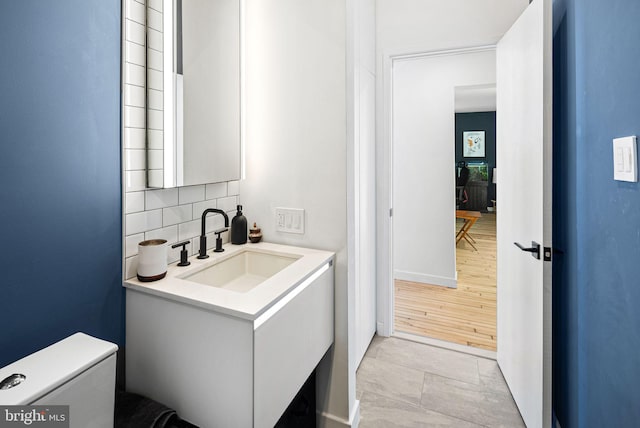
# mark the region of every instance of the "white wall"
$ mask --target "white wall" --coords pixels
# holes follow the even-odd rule
[[[340,427],[349,423],[355,403],[355,369],[353,365],[352,323],[353,313],[347,276],[347,155],[346,1],[341,0],[245,0],[246,104],[246,178],[240,186],[245,213],[249,222],[258,222],[266,241],[330,250],[337,253],[335,276],[335,344],[319,370],[318,398],[321,408],[328,418],[322,421],[327,425],[332,419]],[[298,235],[275,232],[274,208],[279,206],[305,208],[305,235]]]
[[[390,143],[391,105],[390,56],[495,44],[528,4],[528,0],[459,0],[452,2],[437,0],[376,0],[376,166],[377,256],[378,334],[388,335],[392,333],[393,316],[392,303],[392,267],[391,263],[392,249],[391,241],[392,227],[389,210],[392,206],[391,197],[391,147]]]
[[[450,287],[456,287],[455,214],[455,86],[485,85],[495,83],[495,50],[484,51],[443,56],[429,56],[395,61],[393,65],[393,180],[394,232],[393,236],[394,260],[394,278]]]

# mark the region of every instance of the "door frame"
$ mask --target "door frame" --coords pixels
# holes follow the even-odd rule
[[[378,117],[382,117],[382,138],[376,138],[376,170],[378,171],[376,183],[377,205],[376,209],[377,215],[377,271],[376,275],[377,289],[377,318],[376,331],[378,335],[388,337],[394,334],[394,302],[395,296],[394,289],[393,268],[394,264],[393,255],[393,117],[393,62],[415,58],[446,56],[465,54],[490,50],[496,50],[497,44],[484,44],[480,45],[451,49],[383,52],[383,71],[382,88],[378,88],[382,96],[383,104],[378,106]]]

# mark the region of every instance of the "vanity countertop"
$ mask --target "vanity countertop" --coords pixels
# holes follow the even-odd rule
[[[131,290],[154,295],[209,310],[253,321],[275,304],[290,291],[303,282],[320,268],[333,260],[335,255],[333,252],[261,242],[260,243],[239,245],[225,244],[223,253],[208,252],[209,258],[200,261],[195,255],[189,258],[191,265],[186,267],[177,267],[177,262],[169,265],[165,278],[154,282],[141,282],[135,277],[125,281],[123,286]],[[250,291],[243,293],[200,284],[181,278],[192,274],[247,250],[251,251],[295,256],[299,257],[295,262],[275,274]]]

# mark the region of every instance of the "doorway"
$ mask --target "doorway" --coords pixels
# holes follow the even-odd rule
[[[456,264],[457,286],[452,288],[425,283],[399,280],[394,280],[394,317],[396,334],[406,333],[494,352],[497,348],[496,321],[497,293],[496,280],[496,173],[496,84],[488,85],[460,86],[454,87],[455,134],[451,144],[455,153],[456,188],[455,192],[456,234]]]
[[[395,59],[393,63],[393,167],[392,180],[393,208],[393,235],[394,333],[407,333],[492,351],[496,350],[495,218],[488,214],[490,170],[495,167],[495,50],[492,46]],[[463,153],[463,135],[456,136],[456,110],[467,117],[473,110],[489,110],[493,118],[492,126],[481,129],[464,129],[482,136],[481,149],[474,153]],[[458,202],[456,186],[456,165],[458,158],[467,160],[472,174],[468,185],[462,190],[465,195],[480,193],[480,206],[473,206],[470,197]],[[456,207],[459,203],[462,211],[479,216],[471,231],[456,234],[462,226],[456,218]],[[480,107],[483,94],[488,92],[491,101]],[[490,135],[493,144],[487,143]]]
[[[551,43],[552,39],[552,6],[550,0],[539,0],[532,2],[497,44],[498,126],[498,136],[502,141],[498,155],[501,165],[498,196],[500,217],[497,234],[499,266],[498,271],[498,301],[507,303],[500,305],[497,318],[500,343],[497,354],[497,361],[515,400],[528,426],[549,426],[551,420],[551,270],[553,258],[551,233],[552,145],[551,125],[552,103]],[[381,155],[389,183],[381,186],[382,200],[392,207],[389,218],[381,221],[382,236],[381,255],[389,254],[389,266],[382,265],[380,269],[381,298],[379,319],[383,324],[379,330],[383,336],[394,334],[392,297],[393,287],[387,288],[393,281],[398,261],[404,262],[383,240],[395,240],[396,186],[391,172],[399,166],[390,142],[398,142],[396,126],[401,116],[390,103],[397,93],[397,87],[391,83],[396,72],[397,57],[384,57],[384,95],[383,108],[384,130]]]

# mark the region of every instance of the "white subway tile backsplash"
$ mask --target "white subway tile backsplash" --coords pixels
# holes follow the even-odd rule
[[[139,149],[125,149],[124,154],[125,169],[129,171],[134,170],[146,170],[146,151]]]
[[[193,218],[194,220],[200,218],[205,209],[212,208],[216,208],[216,204],[215,200],[205,200],[207,201],[198,202],[193,204]]]
[[[145,134],[144,129],[136,128],[124,128],[124,149],[145,149]]]
[[[207,216],[205,232],[207,233],[211,233],[225,228],[224,217],[218,214],[214,214],[212,213]],[[229,217],[229,226],[231,222],[231,217]]]
[[[149,8],[147,11],[147,27],[162,32],[163,30],[163,24],[162,13],[159,12],[153,9]]]
[[[149,130],[147,135],[148,141],[148,147],[151,149],[162,150],[164,146],[163,145],[163,135],[162,131],[156,130]]]
[[[145,128],[145,109],[140,107],[124,106],[124,126],[134,128]]]
[[[148,70],[147,73],[148,79],[147,83],[148,85],[148,89],[163,90],[163,73],[159,71],[153,70]]]
[[[142,233],[138,234],[132,235],[126,237],[125,242],[125,257],[130,257],[138,254],[138,243],[145,240],[145,235]]]
[[[220,183],[214,183],[206,185],[206,199],[215,199],[227,196],[227,182],[222,182]]]
[[[147,152],[147,160],[149,169],[163,169],[163,155],[164,151],[162,150],[149,149]]]
[[[128,41],[126,43],[126,59],[125,57],[126,62],[133,63],[141,66],[145,66],[145,47],[140,44]]]
[[[163,111],[159,110],[153,110],[149,109],[147,112],[148,128],[155,130],[163,130]]]
[[[163,53],[152,49],[147,50],[147,68],[159,71],[163,71]]]
[[[145,171],[125,171],[125,192],[131,192],[143,190],[146,188],[146,176]]]
[[[155,110],[163,110],[164,106],[163,105],[163,92],[156,90],[149,90],[147,95],[148,97],[148,108]]]
[[[229,196],[239,195],[239,181],[235,180],[236,181],[229,181],[228,184],[228,189],[227,191]]]
[[[178,240],[181,241],[191,239],[200,236],[200,228],[201,224],[199,220],[195,220],[189,222],[178,224]]]
[[[170,264],[176,262],[180,260],[180,248],[173,248],[169,247],[167,253],[167,264]]]
[[[125,217],[126,234],[130,235],[148,231],[162,227],[162,209],[150,211],[128,214]]]
[[[145,210],[145,191],[140,191],[138,192],[130,192],[125,194],[125,213],[128,214],[136,212],[140,212]]]
[[[140,4],[140,3],[133,0],[127,0],[126,5],[126,13],[127,18],[131,19],[141,24],[145,24],[145,19],[146,14],[144,5]]]
[[[236,210],[237,202],[237,196],[231,196],[229,197],[217,199],[217,208],[227,212],[235,211]]]
[[[144,87],[140,86],[126,84],[124,90],[124,104],[127,106],[132,106],[144,108],[145,106],[145,94]]]
[[[158,51],[163,51],[163,34],[158,31],[153,29],[149,29],[147,33],[148,41],[148,48]]]
[[[169,207],[174,206],[178,204],[178,188],[170,188],[172,189],[167,189],[147,190],[145,197],[145,204],[146,210],[151,210]]]
[[[148,0],[148,7],[156,10],[160,12],[164,11],[163,10],[163,1],[161,0]]]
[[[145,71],[144,67],[135,64],[127,63],[125,65],[125,83],[140,86],[145,86]]]
[[[192,220],[192,204],[186,204],[188,205],[183,205],[165,208],[163,208],[163,226],[168,226],[172,225],[186,222]]]
[[[127,278],[135,276],[137,267],[137,243],[143,240],[154,239],[164,239],[171,245],[177,242],[187,240],[191,241],[186,247],[190,256],[196,254],[199,250],[199,238],[201,231],[201,216],[204,209],[224,206],[231,207],[228,213],[230,219],[235,213],[235,204],[237,197],[226,197],[215,200],[208,200],[176,206],[181,194],[186,199],[201,197],[203,193],[202,186],[190,186],[181,188],[165,189],[157,189],[130,193],[126,195],[125,208],[128,214],[125,220],[125,253],[126,259],[125,273]],[[224,228],[224,217],[213,213],[208,215],[206,222],[207,248],[210,252],[215,246],[215,232]],[[168,263],[173,263],[179,260],[181,250],[168,248]],[[222,236],[225,243],[229,242],[229,232],[224,232]],[[136,212],[129,211],[134,209],[139,210],[145,207],[150,211]],[[157,227],[159,218],[163,219],[162,227]]]
[[[164,184],[164,181],[163,170],[148,170],[147,173],[148,184],[150,188],[162,188]]]
[[[205,200],[205,185],[199,185],[195,186],[179,187],[179,204],[184,204],[198,202]]]
[[[126,279],[129,279],[137,276],[138,257],[137,256],[133,256],[125,259],[125,271],[124,275]]]
[[[134,21],[127,19],[126,22],[126,40],[132,42],[136,43],[142,46],[146,45],[145,44],[145,29],[144,25]]]
[[[171,245],[177,242],[178,236],[178,228],[177,224],[172,226],[166,227],[149,231],[144,234],[146,240],[155,239],[163,239],[167,240],[168,244]]]

